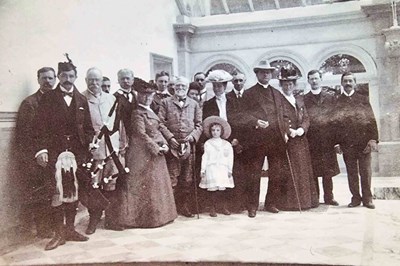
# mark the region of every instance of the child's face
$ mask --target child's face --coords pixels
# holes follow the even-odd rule
[[[219,138],[221,136],[222,130],[220,125],[213,125],[211,128],[211,134],[213,138]]]

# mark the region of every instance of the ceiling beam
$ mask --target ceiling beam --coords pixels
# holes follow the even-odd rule
[[[228,14],[230,13],[229,8],[227,4],[227,1],[226,0],[222,0],[223,6],[227,15]]]
[[[254,9],[253,0],[248,0],[248,2],[251,12],[252,12],[256,11]]]
[[[280,5],[279,0],[275,0],[275,3],[276,9],[280,9]]]

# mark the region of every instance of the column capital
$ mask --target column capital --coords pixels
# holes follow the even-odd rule
[[[384,47],[389,57],[400,57],[400,26],[394,26],[390,28],[382,30],[382,32],[385,36],[386,39]]]

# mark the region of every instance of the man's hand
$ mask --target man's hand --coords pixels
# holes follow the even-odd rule
[[[369,140],[369,141],[366,147],[363,151],[364,154],[367,154],[373,152],[377,152],[378,150],[378,145],[376,141],[374,140]]]
[[[193,136],[191,135],[187,135],[189,136],[185,137],[184,142],[194,143],[193,142],[195,141]]]
[[[257,121],[257,127],[264,128],[264,129],[268,127],[269,126],[269,122],[268,121],[258,120]]]
[[[42,152],[44,153],[39,154],[36,158],[37,163],[42,167],[43,167],[43,168],[47,166],[48,160],[48,153],[46,152]]]
[[[289,135],[292,139],[293,138],[297,136],[297,131],[291,128],[289,130]]]
[[[334,149],[337,154],[343,154],[343,152],[340,146],[341,145],[336,145],[335,144]]]
[[[178,149],[180,145],[179,144],[175,138],[171,138],[170,141],[170,146],[175,149]]]

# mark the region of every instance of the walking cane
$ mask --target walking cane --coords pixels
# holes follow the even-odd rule
[[[194,181],[195,197],[195,202],[197,215],[197,219],[199,219],[199,206],[198,202],[197,187],[197,180],[196,175],[197,177],[196,170],[196,144],[194,141],[192,144],[192,151],[193,155],[192,164],[193,177]]]
[[[302,212],[301,207],[298,191],[295,180],[294,175],[293,169],[292,168],[290,159],[289,154],[287,148],[286,150],[286,155],[288,162],[289,167],[291,175],[291,176],[295,190],[295,192],[297,200],[300,213]]]

